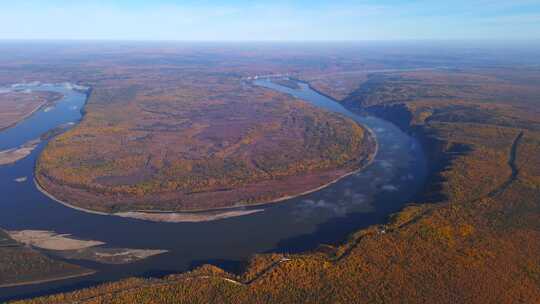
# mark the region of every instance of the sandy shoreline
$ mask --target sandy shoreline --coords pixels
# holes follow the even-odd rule
[[[73,238],[68,234],[58,234],[50,231],[40,230],[23,230],[21,231],[8,231],[9,236],[19,243],[42,249],[51,250],[78,250],[85,249],[106,244],[104,242],[88,240],[82,240]]]
[[[114,214],[96,211],[88,209],[86,209],[71,205],[65,202],[58,199],[41,187],[41,186],[36,178],[34,176],[34,184],[39,191],[52,200],[65,206],[69,208],[88,213],[99,215],[114,215]]]
[[[126,264],[168,252],[168,250],[158,249],[147,249],[127,248],[107,247],[105,242],[93,240],[85,240],[76,238],[70,234],[60,234],[53,231],[39,230],[22,230],[20,231],[6,231],[11,238],[20,244],[34,248],[44,250],[50,254],[68,259],[86,260],[108,264]]]
[[[178,223],[183,222],[203,222],[212,221],[247,215],[263,212],[265,210],[259,209],[253,210],[234,210],[215,213],[217,214],[206,214],[203,212],[195,213],[161,212],[148,212],[132,211],[110,214],[110,215],[127,218],[158,222]]]

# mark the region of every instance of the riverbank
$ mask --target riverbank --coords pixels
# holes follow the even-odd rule
[[[121,248],[107,247],[105,242],[93,240],[85,240],[76,238],[69,234],[59,234],[53,231],[39,230],[22,230],[20,231],[7,231],[8,235],[19,244],[23,244],[32,248],[44,251],[47,255],[58,256],[67,259],[84,260],[107,264],[125,264],[141,260],[168,252],[168,250],[154,249]]]
[[[7,231],[10,237],[19,243],[34,247],[41,249],[52,250],[79,250],[97,246],[104,245],[104,242],[89,240],[82,240],[73,238],[66,234],[58,234],[50,231],[38,230],[24,230],[20,231]]]

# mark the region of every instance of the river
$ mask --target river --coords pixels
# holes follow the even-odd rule
[[[337,102],[319,94],[302,82],[297,90],[275,84],[267,80],[257,80],[254,84],[295,96],[323,109],[345,115],[370,128],[376,136],[379,147],[375,160],[365,169],[319,191],[272,205],[254,207],[265,211],[243,216],[201,223],[162,223],[86,213],[66,207],[50,199],[37,190],[32,180],[35,162],[47,142],[42,142],[29,156],[11,165],[0,166],[0,191],[3,197],[0,203],[0,227],[7,230],[44,230],[70,234],[77,238],[101,241],[112,247],[154,249],[168,250],[168,253],[126,265],[108,265],[92,262],[70,261],[99,271],[95,275],[74,279],[42,284],[0,289],[0,301],[8,299],[42,295],[89,286],[102,282],[134,276],[160,275],[185,271],[207,262],[213,263],[232,271],[237,271],[245,260],[255,253],[274,252],[299,252],[312,249],[323,243],[334,243],[342,241],[352,232],[361,228],[387,221],[389,214],[398,211],[420,191],[426,179],[426,159],[418,142],[391,123],[376,117],[352,112]],[[0,150],[17,147],[59,125],[78,122],[82,117],[81,110],[86,100],[86,94],[69,89],[67,85],[26,85],[25,90],[49,90],[63,93],[65,97],[52,109],[43,109],[12,128],[0,132]],[[26,182],[15,182],[19,177],[28,177]]]

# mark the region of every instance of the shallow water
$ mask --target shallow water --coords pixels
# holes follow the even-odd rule
[[[212,262],[230,270],[237,270],[240,263],[253,254],[271,251],[296,252],[312,249],[321,243],[335,243],[341,241],[350,233],[360,228],[386,221],[389,214],[397,211],[416,194],[424,184],[426,173],[425,157],[417,141],[387,121],[371,116],[362,115],[351,112],[338,103],[317,93],[302,83],[300,90],[294,90],[259,79],[255,84],[293,95],[324,109],[346,115],[371,128],[376,135],[380,147],[373,163],[365,169],[319,191],[307,195],[264,207],[264,212],[210,222],[192,223],[159,223],[86,213],[66,207],[51,200],[36,189],[32,181],[35,160],[46,144],[42,143],[30,156],[12,165],[0,166],[0,193],[4,194],[0,202],[0,227],[9,230],[47,230],[59,233],[69,233],[79,238],[101,241],[112,247],[155,249],[169,249],[169,253],[126,265],[104,265],[90,262],[72,261],[98,270],[97,274],[92,276],[50,283],[13,288],[0,289],[0,300],[4,299],[47,294],[137,275],[156,275],[184,271],[206,262]],[[13,128],[0,132],[0,150],[15,147],[61,124],[77,121],[81,118],[80,110],[86,99],[86,95],[58,86],[50,86],[46,89],[64,92],[66,97],[51,111],[42,110]],[[26,182],[18,183],[13,180],[25,176],[29,178]]]

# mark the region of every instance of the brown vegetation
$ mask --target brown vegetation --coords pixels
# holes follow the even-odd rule
[[[540,299],[540,199],[540,133],[537,128],[539,122],[535,99],[511,98],[515,94],[532,94],[539,87],[536,82],[525,86],[512,84],[511,70],[500,79],[498,71],[420,72],[383,76],[374,87],[362,88],[353,94],[346,102],[363,104],[366,109],[386,116],[436,146],[428,146],[431,159],[446,162],[434,171],[432,189],[439,194],[437,204],[412,205],[394,216],[389,224],[358,231],[339,247],[323,246],[317,252],[289,256],[263,255],[253,259],[243,275],[236,276],[211,267],[204,267],[193,272],[157,280],[131,279],[73,293],[52,296],[34,301],[48,303],[80,300],[85,303],[204,303],[208,302],[233,303],[538,303]],[[493,95],[493,90],[500,90],[501,94]]]
[[[430,157],[433,170],[428,199],[434,203],[412,205],[395,215],[387,225],[371,227],[357,232],[339,246],[322,246],[318,251],[296,255],[260,255],[251,261],[243,274],[234,275],[212,266],[205,266],[192,272],[159,279],[134,278],[79,291],[26,301],[25,303],[315,303],[539,303],[540,299],[540,142],[538,106],[540,82],[540,70],[532,68],[503,67],[498,60],[494,68],[441,70],[366,74],[363,68],[370,70],[395,65],[449,64],[436,56],[413,56],[405,49],[396,50],[400,55],[386,51],[377,56],[364,53],[365,63],[357,59],[356,52],[305,51],[252,48],[247,52],[224,47],[218,51],[203,53],[165,47],[159,51],[130,51],[109,48],[105,60],[94,54],[90,63],[76,56],[93,54],[83,48],[76,49],[77,55],[63,53],[59,59],[51,56],[39,69],[27,67],[20,71],[27,80],[40,80],[84,82],[99,90],[92,95],[87,117],[80,128],[65,135],[67,139],[90,143],[92,136],[123,138],[121,144],[148,139],[121,135],[132,127],[122,124],[131,113],[154,108],[136,108],[153,103],[151,94],[181,96],[183,100],[204,101],[198,93],[208,91],[233,79],[271,73],[297,73],[322,92],[387,118],[421,138]],[[0,68],[0,83],[14,82],[13,62]],[[452,65],[470,66],[476,54],[450,56]],[[164,100],[165,108],[156,111],[180,115],[175,102]],[[253,93],[279,99],[286,97],[246,86]],[[479,51],[480,65],[487,66],[491,57]],[[76,67],[61,64],[66,57],[81,64]],[[172,126],[151,125],[158,133]],[[99,134],[83,133],[89,130],[101,130]],[[87,166],[100,166],[99,159]],[[22,264],[11,264],[19,272]],[[333,92],[334,83],[343,86]],[[130,103],[133,98],[142,102]]]
[[[77,127],[54,139],[40,157],[36,176],[41,186],[58,198],[77,206],[99,211],[112,212],[131,210],[198,210],[267,202],[281,197],[293,195],[318,187],[360,167],[371,152],[370,143],[362,128],[349,119],[322,111],[286,96],[255,87],[241,87],[238,80],[207,84],[214,92],[185,87],[163,89],[158,92],[133,87],[126,90],[94,88],[84,121]]]

